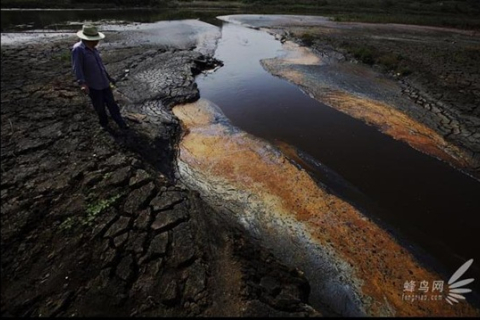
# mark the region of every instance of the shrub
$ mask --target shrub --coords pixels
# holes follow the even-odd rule
[[[358,47],[360,48],[355,48],[352,52],[355,58],[366,64],[372,65],[375,61],[373,52],[370,48],[364,47]]]

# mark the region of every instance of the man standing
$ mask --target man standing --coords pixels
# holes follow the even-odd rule
[[[128,129],[127,125],[122,117],[118,106],[114,99],[110,84],[115,84],[115,82],[109,75],[105,68],[98,51],[95,47],[98,45],[99,40],[104,39],[105,35],[97,30],[96,26],[84,25],[82,30],[78,31],[77,35],[81,40],[74,45],[72,49],[72,61],[73,71],[80,86],[82,91],[89,96],[98,115],[100,124],[104,128],[108,128],[108,121],[105,106],[107,106],[110,114],[113,119],[121,129]]]

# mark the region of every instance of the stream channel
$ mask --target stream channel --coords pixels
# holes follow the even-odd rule
[[[480,231],[480,182],[464,174],[441,161],[420,152],[403,143],[383,134],[376,129],[315,100],[288,81],[273,76],[263,69],[260,60],[284,55],[281,42],[266,32],[224,22],[215,57],[224,62],[224,66],[215,72],[196,76],[201,97],[211,101],[217,105],[236,127],[280,147],[292,146],[301,159],[298,164],[310,173],[314,179],[328,190],[349,202],[393,234],[422,261],[427,261],[449,275],[466,261],[472,258],[480,262],[480,242],[474,240]],[[474,264],[468,274],[480,279],[480,269]]]

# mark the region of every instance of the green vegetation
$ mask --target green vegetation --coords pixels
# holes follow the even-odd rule
[[[302,33],[304,34],[300,35],[300,39],[305,46],[312,46],[313,43],[315,39],[315,36],[313,34],[309,33]]]
[[[78,8],[104,8],[127,7],[155,7],[162,6],[173,1],[169,0],[106,0],[102,1],[92,0],[59,0],[55,1],[41,0],[2,0],[1,5],[2,8],[63,8],[67,9]]]
[[[396,74],[399,74],[404,76],[410,74],[411,70],[407,67],[408,63],[404,57],[399,54],[393,53],[385,53],[380,51],[374,47],[361,45],[355,45],[343,43],[341,46],[346,52],[350,54],[356,59],[363,63],[370,65],[374,65],[375,64],[383,67],[385,71],[390,71]]]
[[[84,225],[86,225],[90,226],[98,215],[99,214],[104,210],[106,209],[116,202],[121,196],[122,195],[115,195],[108,199],[104,200],[100,200],[88,205],[86,211],[86,215],[85,219],[80,222]]]
[[[111,206],[122,196],[118,194],[116,195],[104,200],[96,200],[90,199],[85,212],[85,215],[80,217],[76,216],[72,216],[67,218],[60,224],[59,229],[63,231],[69,231],[73,229],[77,225],[86,226],[91,227],[98,215]]]
[[[59,229],[62,231],[70,231],[73,227],[75,225],[76,219],[73,217],[69,217],[66,219],[60,224]]]
[[[348,50],[354,55],[354,57],[357,59],[361,61],[366,64],[372,65],[375,61],[373,54],[373,50],[367,47],[359,47]]]
[[[71,58],[71,54],[70,50],[66,49],[64,49],[60,51],[54,58],[62,62],[70,62]]]
[[[384,71],[391,72],[402,75],[407,75],[412,72],[408,66],[409,63],[406,58],[399,54],[384,52],[374,46],[362,44],[359,42],[345,40],[339,41],[334,36],[315,34],[315,30],[312,30],[296,35],[303,45],[308,46],[315,46],[315,43],[325,43],[341,49],[348,55],[365,64],[372,65],[377,65],[382,67]],[[475,53],[475,50],[470,48],[471,53]]]
[[[469,15],[457,14],[410,13],[341,13],[332,15],[335,22],[356,22],[379,23],[392,23],[407,24],[429,26],[450,27],[464,29],[480,29],[480,19],[477,17],[473,17]]]

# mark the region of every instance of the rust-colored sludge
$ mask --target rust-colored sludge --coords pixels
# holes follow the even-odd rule
[[[382,315],[409,316],[466,316],[479,315],[479,312],[464,301],[451,307],[446,301],[422,301],[410,302],[403,299],[405,281],[427,281],[431,284],[438,280],[447,280],[423,267],[385,231],[364,216],[351,205],[321,189],[306,172],[296,167],[287,160],[284,155],[264,142],[219,122],[208,101],[200,100],[198,102],[174,108],[174,113],[182,122],[188,132],[181,141],[179,163],[203,174],[201,184],[213,184],[212,193],[221,188],[225,188],[253,195],[260,199],[265,210],[273,213],[278,220],[292,220],[306,231],[302,236],[312,243],[332,248],[337,258],[352,267],[353,273],[350,280],[360,297],[366,313],[373,316]],[[301,237],[292,229],[286,229],[285,237]],[[263,221],[267,226],[270,221]]]

